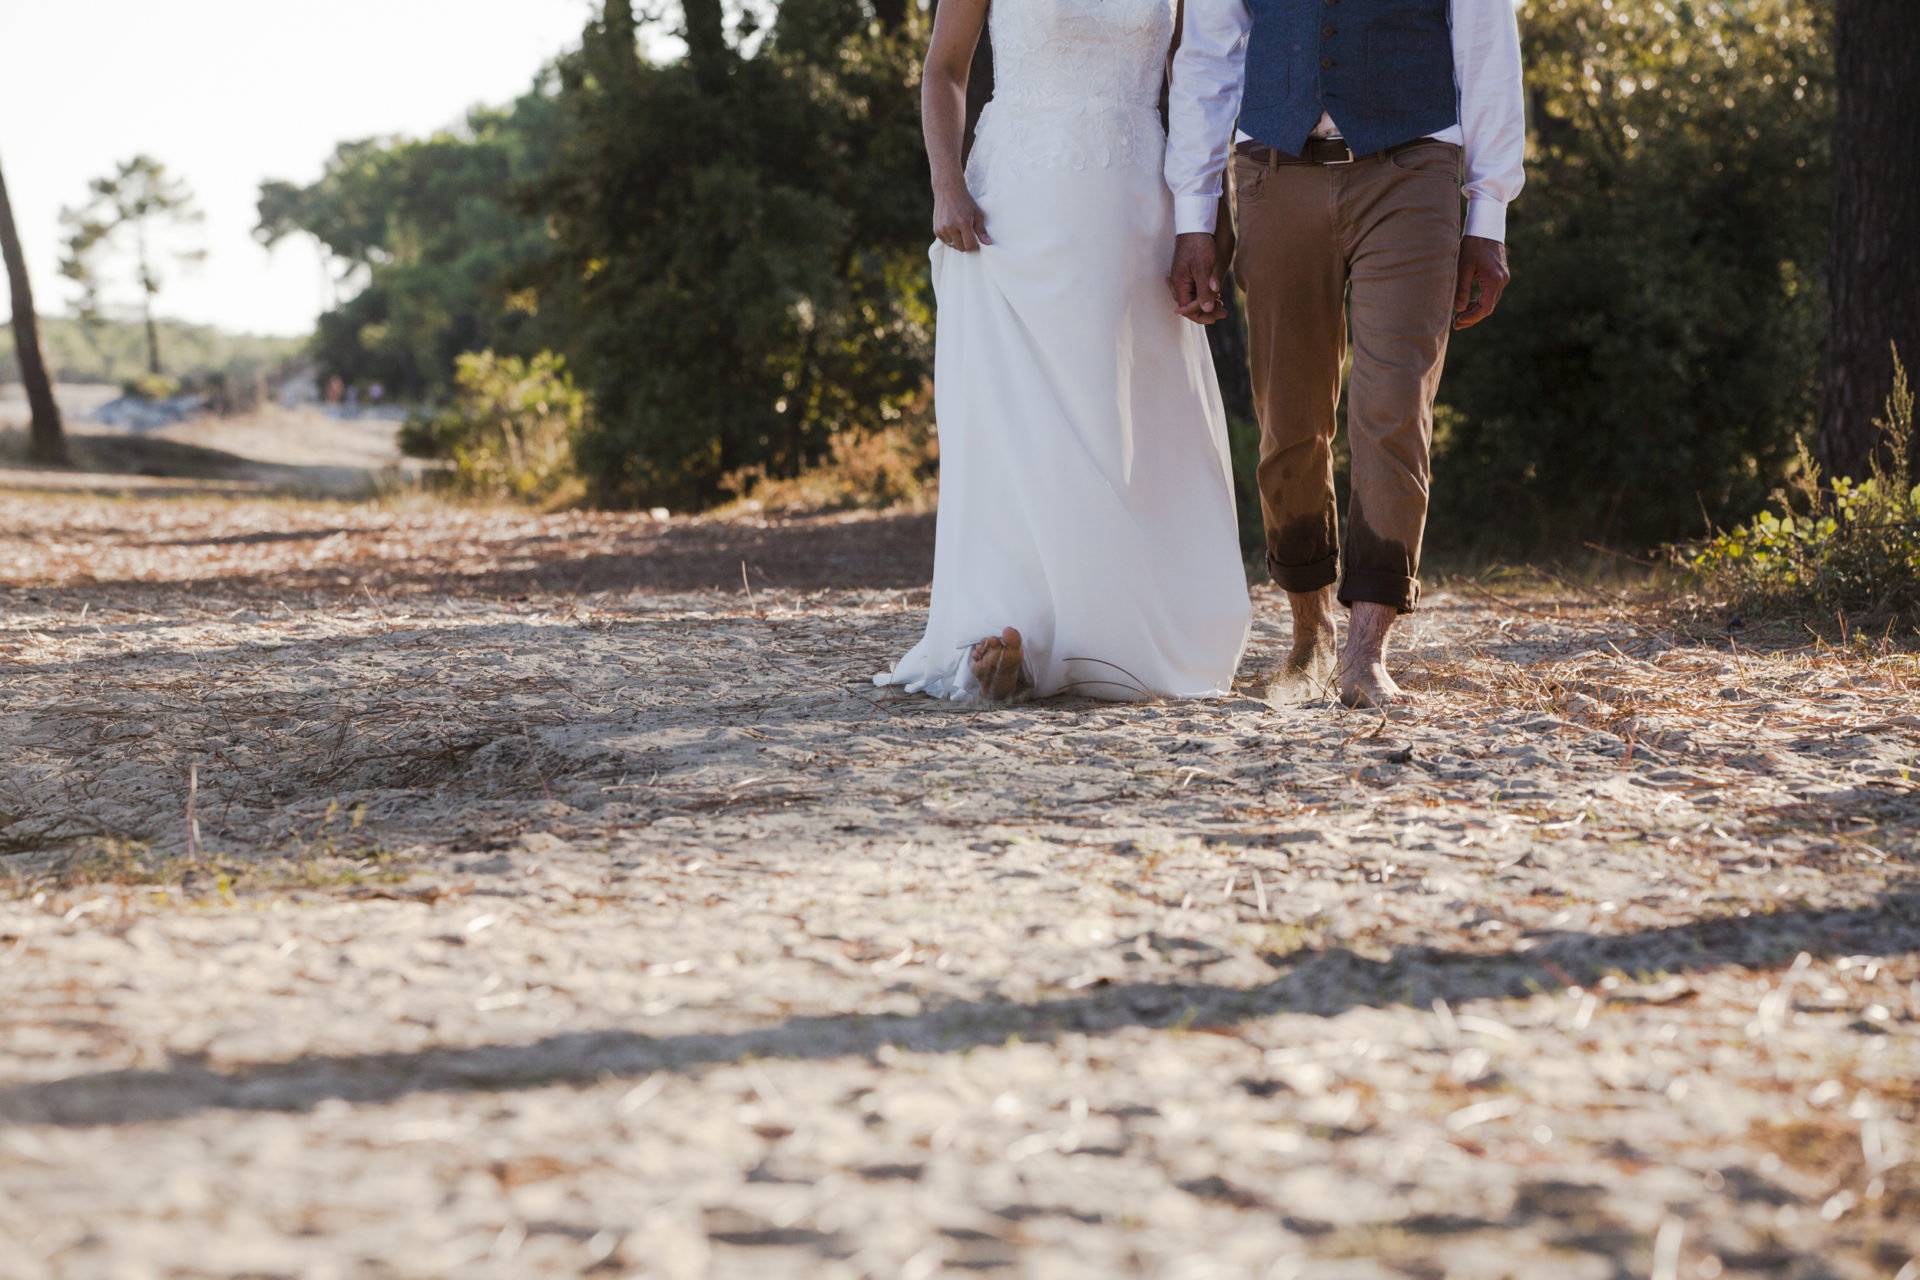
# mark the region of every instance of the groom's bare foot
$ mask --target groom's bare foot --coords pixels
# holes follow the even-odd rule
[[[1341,700],[1347,707],[1381,709],[1415,704],[1418,698],[1401,689],[1387,671],[1385,661],[1387,636],[1398,614],[1393,607],[1370,602],[1356,602],[1352,608],[1347,643],[1339,661],[1339,684]]]
[[[1007,626],[1000,636],[984,639],[974,646],[971,655],[971,668],[983,696],[988,700],[1001,702],[1010,700],[1025,687],[1023,640],[1017,629]]]
[[[1293,645],[1287,659],[1270,679],[1265,692],[1266,701],[1275,705],[1310,701],[1325,696],[1333,684],[1338,665],[1338,636],[1333,619],[1334,589],[1330,586],[1318,592],[1288,595],[1293,625]]]
[[[1382,660],[1342,666],[1340,677],[1341,702],[1349,708],[1377,708],[1410,706],[1417,703],[1417,697],[1400,688],[1388,672]]]

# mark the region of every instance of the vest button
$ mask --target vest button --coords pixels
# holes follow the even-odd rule
[[[1322,31],[1323,36],[1331,37],[1337,34],[1336,30],[1330,26],[1325,26]]]
[[[1335,64],[1331,59],[1323,59],[1321,60],[1321,64],[1322,69],[1332,69]]]

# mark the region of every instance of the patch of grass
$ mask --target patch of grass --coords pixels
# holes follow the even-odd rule
[[[1834,478],[1829,486],[1803,440],[1791,489],[1775,493],[1776,511],[1764,512],[1748,523],[1672,553],[1678,562],[1710,593],[1724,598],[1732,608],[1760,614],[1810,614],[1823,621],[1838,618],[1844,632],[1848,616],[1902,617],[1920,613],[1920,490],[1912,460],[1915,430],[1913,390],[1896,356],[1894,386],[1885,417],[1876,421],[1889,462],[1876,455],[1868,479]]]
[[[576,387],[561,357],[545,351],[529,361],[488,351],[459,356],[455,404],[437,414],[411,416],[398,437],[404,452],[415,457],[444,460],[451,465],[427,475],[429,482],[464,497],[513,502],[549,510],[575,505],[586,496],[574,455],[574,443],[587,428],[592,413],[586,393]]]
[[[305,889],[319,890],[404,883],[415,873],[403,856],[381,847],[343,852],[331,846],[284,856],[253,857],[245,861],[153,848],[142,841],[103,838],[87,840],[69,848],[38,855],[19,855],[0,861],[0,899],[18,899],[42,892],[66,892],[105,887],[181,886],[184,898],[215,896],[231,902],[239,895]]]
[[[785,513],[862,509],[922,511],[932,509],[937,495],[938,443],[932,432],[920,421],[899,423],[877,432],[846,432],[833,436],[828,457],[791,478],[771,477],[763,467],[753,466],[728,474],[721,483],[737,500],[721,510],[730,513],[759,511]]]
[[[65,890],[90,886],[135,886],[178,882],[186,870],[202,865],[202,860],[175,853],[156,852],[143,842],[118,838],[87,839],[70,849],[39,857],[23,855],[8,859],[0,876],[0,892],[13,897],[48,889]]]

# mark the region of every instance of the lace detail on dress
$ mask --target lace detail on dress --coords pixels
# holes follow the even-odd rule
[[[987,165],[1005,160],[1055,169],[1161,164],[1165,140],[1156,109],[1172,32],[1175,0],[995,0],[990,15],[996,90],[979,123],[968,177],[983,176]]]
[[[969,177],[983,175],[987,163],[1008,160],[1055,170],[1138,165],[1158,168],[1162,162],[1165,141],[1156,108],[1096,99],[1055,98],[1039,103],[1007,103],[996,97],[982,113],[974,156],[970,158]]]

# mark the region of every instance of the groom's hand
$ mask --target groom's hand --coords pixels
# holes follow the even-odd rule
[[[1502,242],[1482,237],[1467,236],[1462,239],[1459,255],[1456,292],[1454,302],[1454,329],[1461,330],[1471,327],[1493,313],[1510,278],[1505,247]]]
[[[1199,324],[1211,324],[1225,317],[1225,309],[1220,299],[1215,240],[1213,233],[1182,233],[1176,237],[1172,268],[1167,280],[1178,314]]]

